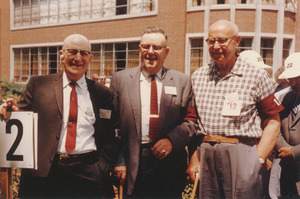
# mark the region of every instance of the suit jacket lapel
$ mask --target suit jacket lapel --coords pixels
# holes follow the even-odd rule
[[[166,119],[168,110],[171,105],[173,95],[167,94],[165,92],[165,86],[175,86],[174,79],[173,75],[170,72],[169,73],[167,68],[163,67],[162,70],[162,89],[160,105],[160,109],[159,116],[160,114],[159,125],[159,132],[162,132],[163,128],[163,125],[161,124],[164,124]]]
[[[133,113],[135,120],[136,130],[139,141],[141,140],[141,107],[140,88],[140,67],[137,67],[129,76],[127,87],[131,104]]]
[[[63,110],[63,81],[62,74],[64,73],[59,73],[55,79],[54,80],[54,87],[56,98],[57,104],[59,109],[60,115],[62,118]]]

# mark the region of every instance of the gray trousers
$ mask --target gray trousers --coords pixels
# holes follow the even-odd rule
[[[263,198],[262,170],[266,168],[261,166],[257,152],[256,145],[248,145],[241,143],[236,144],[226,143],[217,143],[213,144],[203,142],[200,147],[200,162],[201,160],[200,169],[199,197],[202,199],[209,198],[213,199],[220,198],[245,199],[256,199]]]

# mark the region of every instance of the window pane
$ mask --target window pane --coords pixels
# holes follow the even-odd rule
[[[265,5],[275,5],[275,0],[262,0],[262,4]]]
[[[58,53],[57,47],[49,47],[49,74],[55,73],[59,72],[58,71],[57,63],[58,57],[57,51]]]
[[[70,21],[74,21],[79,19],[79,0],[69,0],[69,19]]]
[[[50,0],[50,4],[49,17],[49,23],[57,23],[58,21],[58,0]]]
[[[283,53],[282,66],[284,66],[284,62],[287,57],[289,56],[290,52],[290,51],[292,40],[288,40],[287,39],[283,40]]]
[[[272,39],[261,39],[261,51],[260,53],[264,61],[264,63],[270,66],[273,66],[273,50],[274,40]]]
[[[200,39],[191,39],[191,43],[190,62],[190,75],[192,75],[197,68],[201,67],[203,64],[203,40],[202,38]]]
[[[40,24],[47,24],[48,22],[48,10],[49,12],[48,0],[40,0]]]
[[[81,4],[80,7],[80,19],[87,19],[91,18],[91,0],[81,0],[80,3]]]
[[[34,25],[39,24],[39,11],[40,13],[39,9],[38,0],[31,0],[31,24]]]
[[[68,16],[68,0],[60,0],[59,2],[59,6],[58,13],[59,11],[59,16],[58,18],[59,22],[64,22],[68,21],[69,17]]]
[[[253,4],[253,0],[238,0],[238,3],[241,4]]]
[[[192,6],[201,6],[205,5],[205,0],[192,0]]]
[[[22,10],[21,5],[21,0],[14,0],[14,25],[17,27],[22,25],[22,13],[21,8]]]
[[[22,0],[22,17],[23,15],[22,24],[23,26],[27,26],[30,25],[30,15],[31,17],[30,9],[29,0]]]
[[[38,72],[38,48],[31,48],[31,59],[30,57],[31,63],[31,75],[36,75],[40,74]]]
[[[241,52],[245,50],[251,50],[252,48],[252,40],[254,39],[250,38],[242,38],[242,39],[238,48],[240,51]]]
[[[111,16],[115,15],[115,12],[116,0],[103,0],[103,16]]]
[[[116,15],[128,14],[127,13],[127,0],[116,0]]]

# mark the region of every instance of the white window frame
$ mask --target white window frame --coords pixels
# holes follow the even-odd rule
[[[153,0],[154,7],[152,11],[146,12],[135,13],[131,13],[119,15],[108,16],[104,16],[97,18],[93,18],[80,20],[61,22],[53,23],[39,24],[35,25],[21,26],[15,27],[14,24],[14,0],[10,0],[10,29],[13,30],[28,29],[44,27],[60,26],[65,25],[74,24],[78,24],[94,22],[101,21],[106,21],[131,18],[136,18],[148,16],[153,16],[158,14],[158,0]],[[128,0],[127,5],[127,12],[129,8],[131,4],[130,5],[130,0]],[[114,6],[115,9],[118,6]],[[149,1],[147,0],[141,0],[144,1]],[[78,15],[79,13],[80,15],[80,9],[79,11]],[[22,15],[21,18],[22,20]]]

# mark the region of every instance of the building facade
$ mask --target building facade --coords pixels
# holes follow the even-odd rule
[[[239,50],[251,49],[255,50],[261,54],[266,64],[272,66],[274,71],[282,65],[286,57],[291,53],[300,50],[300,0],[2,0],[0,7],[0,36],[1,40],[0,51],[0,79],[4,78],[20,83],[25,84],[32,75],[44,75],[58,72],[62,70],[59,63],[58,50],[62,48],[63,39],[68,35],[75,33],[83,34],[91,41],[92,47],[93,61],[89,68],[87,73],[89,77],[95,74],[111,77],[114,72],[139,65],[139,56],[138,47],[141,34],[147,26],[156,26],[165,30],[168,36],[169,55],[165,63],[166,67],[190,74],[203,65],[209,64],[210,58],[208,52],[208,47],[205,42],[210,24],[220,19],[225,19],[233,21],[238,25],[240,34],[243,38]]]

